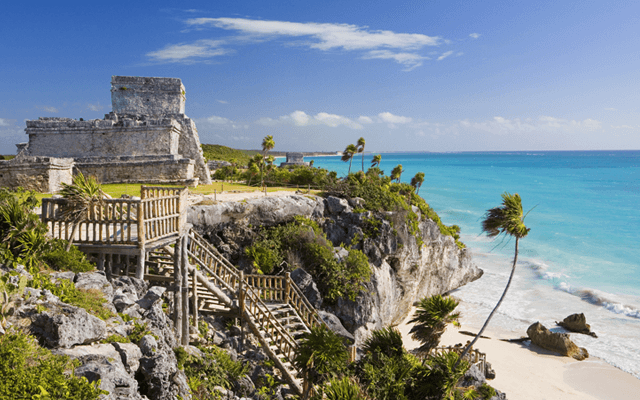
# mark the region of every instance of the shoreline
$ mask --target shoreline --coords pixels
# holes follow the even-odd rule
[[[483,334],[491,339],[479,339],[474,347],[487,355],[487,359],[496,373],[496,378],[488,381],[489,385],[505,393],[509,400],[624,400],[635,397],[640,391],[640,380],[596,357],[591,357],[583,361],[578,361],[541,348],[528,342],[520,343],[505,342],[498,339],[511,339],[526,335],[526,333],[512,332],[489,326]],[[471,336],[463,335],[453,326],[449,326],[440,340],[440,346],[448,346],[473,340]],[[415,306],[401,324],[397,326],[402,335],[405,348],[411,350],[420,344],[409,336],[411,326],[408,322],[414,313]],[[468,324],[464,316],[460,320],[463,330],[477,332],[480,327]]]

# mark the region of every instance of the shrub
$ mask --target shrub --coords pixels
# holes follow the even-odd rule
[[[415,325],[410,329],[410,333],[414,339],[420,341],[421,345],[417,350],[421,355],[426,355],[439,344],[440,338],[445,331],[448,324],[452,324],[457,327],[460,326],[459,322],[460,313],[454,313],[455,308],[458,306],[459,302],[452,297],[448,296],[434,295],[434,296],[422,298],[419,302],[413,318],[409,322]]]
[[[229,389],[232,388],[234,382],[249,372],[249,366],[238,361],[233,361],[227,352],[217,347],[198,347],[205,355],[201,358],[190,355],[181,347],[174,350],[178,361],[178,367],[183,370],[187,376],[190,387],[196,399],[208,399],[213,397],[215,392],[214,387],[219,386]]]
[[[76,377],[72,372],[76,365],[66,356],[53,355],[50,351],[40,347],[34,338],[21,333],[12,333],[0,337],[0,389],[0,398],[13,399],[66,399],[89,400],[97,399],[102,394],[109,393],[98,388],[99,382],[89,383],[85,377]]]
[[[95,269],[95,265],[87,260],[86,255],[77,248],[78,247],[73,246],[66,252],[67,240],[55,239],[51,242],[49,250],[45,252],[42,256],[43,261],[47,263],[52,269],[59,271],[72,271],[76,273],[91,271]]]
[[[312,400],[320,400],[324,399],[329,400],[366,400],[367,398],[356,381],[349,377],[345,377],[341,379],[332,379],[322,388],[321,392],[312,397]]]
[[[311,328],[310,332],[304,335],[298,347],[293,363],[300,372],[301,370],[305,379],[312,384],[319,384],[329,379],[337,377],[347,370],[348,353],[342,339],[325,325],[321,325]]]

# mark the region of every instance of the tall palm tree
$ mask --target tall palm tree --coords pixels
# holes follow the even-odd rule
[[[400,164],[393,168],[393,169],[391,173],[391,179],[394,180],[394,179],[397,180],[398,183],[400,183],[401,175],[403,171],[403,168],[401,164]]]
[[[62,187],[60,194],[68,201],[62,210],[62,218],[74,224],[72,230],[66,250],[68,252],[71,247],[75,233],[79,225],[83,220],[87,219],[91,208],[101,204],[106,196],[96,178],[91,176],[86,177],[80,172],[73,177],[72,184],[62,183]]]
[[[410,331],[412,338],[421,342],[421,346],[416,349],[419,354],[426,355],[439,344],[440,338],[445,331],[448,324],[452,324],[457,327],[460,327],[459,320],[461,314],[453,312],[459,304],[457,300],[449,296],[434,295],[430,297],[425,297],[420,300],[413,318],[410,323],[415,324]]]
[[[365,143],[365,139],[362,137],[360,137],[357,142],[357,151],[358,153],[362,153],[362,170],[364,173],[364,155]]]
[[[513,195],[505,191],[502,195],[502,206],[493,208],[487,211],[482,222],[482,231],[492,238],[498,237],[503,234],[508,236],[515,237],[515,253],[512,265],[511,273],[503,293],[496,305],[489,315],[483,326],[473,340],[467,346],[461,355],[460,359],[461,361],[482,334],[505,297],[513,278],[515,272],[518,255],[519,239],[526,237],[530,230],[525,226],[523,210],[520,196],[516,193]]]
[[[375,167],[380,165],[381,161],[381,155],[374,155],[371,163],[371,167]]]
[[[425,174],[422,172],[418,172],[411,180],[411,184],[416,190],[416,194],[418,194],[421,186],[424,181]]]
[[[275,143],[272,135],[269,135],[265,136],[262,142],[262,155],[263,161],[267,155],[269,151],[275,147]],[[261,185],[263,188],[264,184],[264,171],[265,163],[263,162],[261,165]]]
[[[341,158],[341,160],[345,162],[349,161],[349,170],[348,174],[350,174],[351,164],[352,159],[357,150],[356,146],[352,144],[349,144],[345,149]]]

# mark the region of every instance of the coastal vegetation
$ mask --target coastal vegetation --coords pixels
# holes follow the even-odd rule
[[[272,274],[280,271],[274,271],[275,266],[287,265],[286,268],[293,269],[299,266],[303,268],[313,276],[322,295],[328,303],[334,303],[341,298],[347,298],[354,300],[360,290],[364,289],[363,283],[368,281],[371,273],[367,257],[360,250],[348,248],[348,256],[341,260],[337,260],[334,256],[334,246],[314,221],[301,217],[297,217],[293,222],[286,224],[268,228],[262,227],[259,231],[259,239],[255,240],[252,245],[246,248],[245,252],[259,273]]]
[[[362,347],[363,354],[360,360],[347,364],[348,352],[343,340],[323,325],[312,329],[302,340],[294,363],[303,371],[303,377],[306,382],[303,398],[322,399],[374,399],[378,400],[469,399],[488,399],[495,395],[495,390],[486,384],[477,388],[457,386],[470,365],[465,359],[459,363],[460,357],[456,352],[445,352],[438,355],[427,356],[428,352],[422,353],[418,357],[410,353],[404,348],[400,331],[391,327],[374,330],[364,343]],[[424,316],[427,311],[441,315],[450,314],[457,305],[452,299],[436,296],[420,300],[422,312],[418,316]],[[453,313],[449,318],[435,318],[438,322],[430,321],[426,322],[443,329],[445,325],[455,320]],[[440,335],[436,331],[420,336],[428,342],[438,344]],[[311,386],[315,386],[316,394],[311,397]]]
[[[467,345],[462,354],[463,358],[482,334],[504,299],[511,284],[515,271],[517,263],[519,240],[527,236],[530,230],[524,223],[526,215],[523,211],[521,198],[518,193],[512,194],[505,192],[502,195],[502,205],[488,210],[482,222],[482,231],[487,234],[490,238],[496,238],[502,235],[515,238],[515,252],[510,275],[505,288],[501,296],[496,305],[490,313],[482,327],[472,341]]]
[[[208,144],[202,144],[203,155],[208,160],[218,160],[230,162],[234,161],[240,165],[248,165],[249,161],[254,155],[259,154],[259,152],[255,150],[240,150],[220,145]]]

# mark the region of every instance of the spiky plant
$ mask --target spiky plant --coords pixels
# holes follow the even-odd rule
[[[80,223],[84,220],[88,218],[89,212],[92,207],[103,205],[103,201],[106,194],[102,190],[100,185],[96,178],[91,176],[86,177],[80,172],[73,177],[72,184],[62,183],[62,188],[60,193],[67,201],[65,205],[62,209],[62,218],[74,224],[72,230],[66,250],[69,251],[73,241],[75,233]]]
[[[502,195],[502,205],[488,210],[482,223],[482,231],[492,238],[505,235],[515,238],[515,253],[509,278],[502,295],[480,330],[472,341],[466,347],[461,355],[460,359],[463,359],[468,352],[482,334],[504,299],[512,281],[515,272],[518,255],[519,240],[527,236],[530,230],[524,223],[525,216],[520,196],[516,193],[513,195],[505,191]]]
[[[298,370],[301,371],[304,379],[308,384],[304,386],[308,388],[303,395],[304,399],[308,398],[309,392],[311,385],[319,384],[331,378],[337,377],[347,368],[348,353],[342,339],[324,325],[311,328],[310,332],[304,335],[298,347],[293,363]]]
[[[402,337],[399,331],[394,328],[389,327],[375,330],[372,332],[371,336],[364,341],[363,350],[366,354],[373,354],[380,353],[392,358],[395,357],[400,357],[404,354],[404,350],[402,341]]]
[[[408,322],[415,324],[410,331],[412,338],[422,343],[416,350],[420,355],[425,356],[438,345],[441,337],[445,331],[448,324],[459,327],[460,313],[454,313],[455,308],[459,305],[458,301],[452,297],[448,296],[435,295],[430,297],[425,297],[420,300],[413,318]]]

